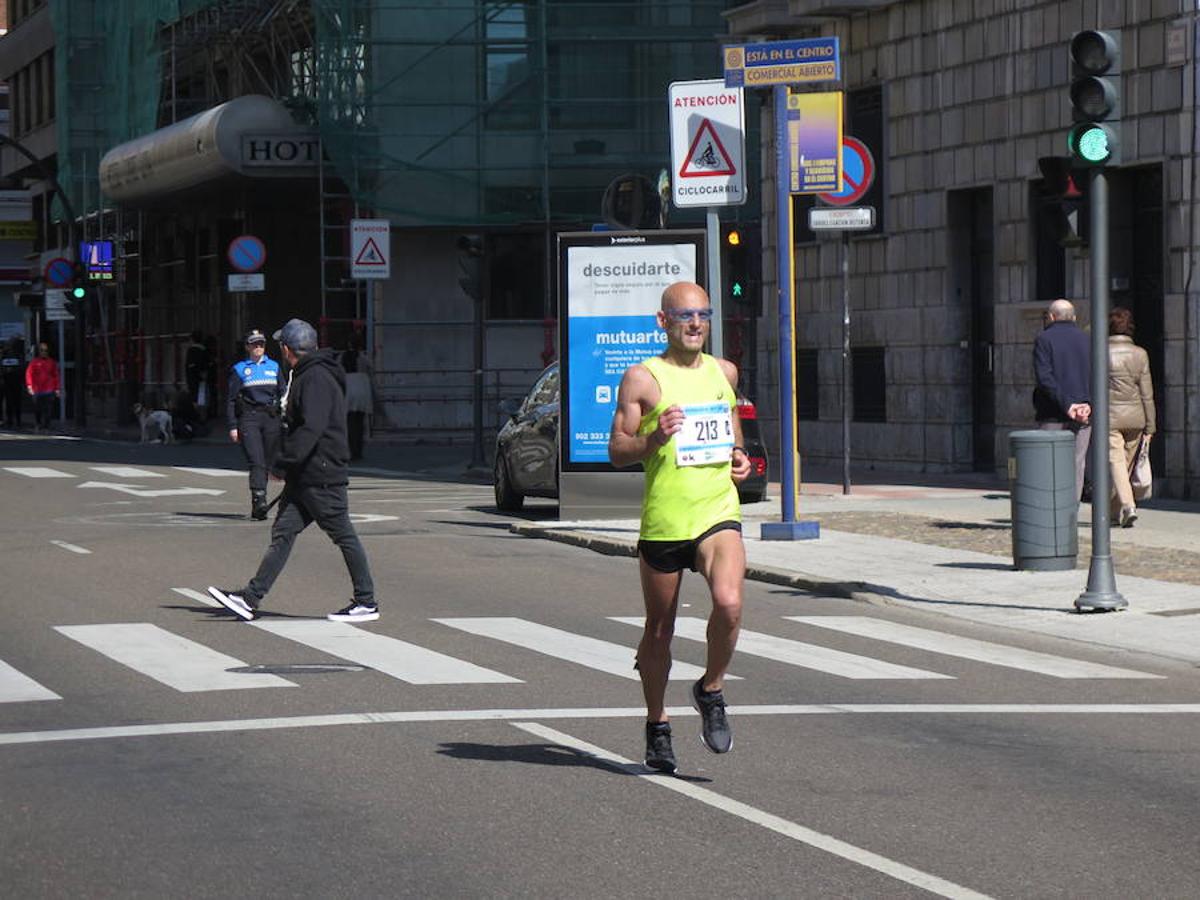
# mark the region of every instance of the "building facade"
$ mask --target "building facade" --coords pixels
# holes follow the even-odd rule
[[[1107,170],[1110,188],[1111,303],[1131,309],[1152,363],[1160,434],[1153,446],[1157,496],[1195,497],[1200,488],[1200,392],[1198,386],[1195,171],[1197,145],[1195,4],[1181,0],[972,0],[757,0],[729,12],[730,42],[836,35],[840,38],[843,81],[818,88],[846,91],[846,131],[869,144],[879,170],[874,196],[882,226],[849,239],[851,449],[855,466],[933,472],[1006,470],[1008,433],[1033,426],[1031,349],[1047,302],[1061,296],[1075,301],[1083,326],[1091,327],[1088,234],[1062,235],[1059,201],[1049,193],[1041,158],[1064,157],[1071,122],[1069,44],[1076,31],[1098,28],[1120,32],[1123,162]],[[842,241],[812,233],[804,225],[812,198],[796,197],[794,201],[799,445],[806,461],[834,463],[842,457]],[[775,221],[770,108],[762,126],[764,222]],[[773,228],[765,228],[764,279],[769,297],[774,283]],[[778,346],[775,318],[769,309],[761,327],[770,336],[761,351],[770,358]],[[759,406],[777,408],[777,376]],[[778,373],[773,361],[763,359],[762,373]],[[1086,172],[1075,176],[1086,196]]]

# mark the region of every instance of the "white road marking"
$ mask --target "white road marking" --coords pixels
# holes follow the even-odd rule
[[[796,841],[940,896],[960,900],[981,900],[988,896],[765,811],[722,795],[705,787],[677,778],[651,773],[641,765],[602,748],[556,730],[531,722],[512,722],[513,726],[543,740],[581,752],[618,770],[679,794]]]
[[[433,621],[473,634],[491,638],[627,679],[638,680],[640,675],[633,668],[636,649],[577,634],[514,617],[471,617],[467,618],[434,618]],[[695,680],[703,675],[703,669],[677,661],[671,666],[670,680]]]
[[[811,644],[742,629],[738,638],[737,653],[759,657],[852,679],[950,679],[952,676],[894,664]],[[697,617],[677,617],[675,633],[679,637],[702,642],[706,640],[707,620]],[[639,617],[611,617],[616,621],[643,627],[643,619]]]
[[[50,468],[41,467],[4,467],[5,471],[31,478],[74,478],[78,476]]]
[[[351,662],[357,663],[411,684],[463,684],[522,683],[519,679],[446,655],[384,635],[362,630],[348,623],[313,620],[291,621],[256,621],[252,623],[255,627]]]
[[[181,692],[191,692],[291,686],[295,684],[271,674],[231,672],[227,670],[246,667],[246,663],[174,634],[150,623],[117,624],[73,626],[55,626],[57,631],[119,663]]]
[[[247,478],[247,472],[244,470],[235,470],[208,468],[201,467],[171,466],[175,470],[187,473],[203,475],[211,477],[234,477]]]
[[[56,700],[62,699],[59,695],[41,685],[0,659],[0,703],[13,702]]]
[[[210,607],[218,608],[222,608],[218,602],[206,593],[199,592],[192,589],[175,587],[171,589],[175,592],[187,598],[201,603]]]
[[[153,498],[171,496],[203,495],[214,496],[222,495],[226,492],[220,489],[188,487],[157,489],[146,489],[135,486],[116,483],[89,481],[76,486],[81,489],[91,489],[100,488],[113,490],[142,498]]]
[[[906,625],[869,617],[853,616],[784,616],[788,620],[950,656],[1066,679],[1154,679],[1162,676],[1062,657]]]
[[[59,540],[50,540],[51,544],[75,553],[83,555],[90,555],[92,551],[74,544]]]
[[[645,720],[645,707],[618,708],[562,708],[434,710],[375,712],[251,719],[168,723],[0,733],[0,746],[221,732],[243,732],[297,728],[412,723],[586,719],[624,719]],[[743,717],[754,716],[847,714],[934,715],[1200,715],[1200,704],[961,704],[828,704],[824,705],[770,705],[729,707],[730,714]],[[667,712],[672,719],[698,715],[691,707],[668,707]]]
[[[122,478],[158,478],[167,477],[162,473],[155,472],[135,467],[117,466],[89,466],[91,470],[115,477]]]
[[[357,513],[351,512],[350,517],[351,521],[357,524],[366,524],[390,521],[398,521],[400,517],[391,515],[379,514]]]

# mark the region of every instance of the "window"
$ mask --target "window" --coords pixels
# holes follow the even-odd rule
[[[559,368],[555,366],[541,377],[531,390],[527,398],[522,412],[526,413],[538,407],[552,403],[558,400],[559,384]]]
[[[819,351],[815,349],[797,349],[796,354],[796,397],[798,418],[802,420],[819,420]]]
[[[1029,198],[1029,208],[1031,212],[1032,236],[1034,256],[1034,277],[1035,299],[1048,301],[1066,296],[1067,252],[1059,239],[1062,227],[1062,215],[1058,201],[1047,196],[1040,180],[1031,184]],[[1077,221],[1081,229],[1087,220],[1087,209],[1079,209]]]
[[[853,348],[851,354],[853,390],[853,420],[860,422],[886,422],[886,379],[885,348],[881,347]]]
[[[492,319],[541,319],[545,316],[544,259],[544,235],[538,234],[498,234],[491,236],[488,243],[489,291],[487,298],[487,318]]]

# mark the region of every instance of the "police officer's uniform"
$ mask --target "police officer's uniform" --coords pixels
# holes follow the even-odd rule
[[[251,517],[265,520],[267,513],[266,491],[268,468],[278,450],[280,437],[279,402],[286,382],[280,363],[264,354],[257,362],[249,355],[231,367],[228,386],[227,423],[230,430],[237,429],[238,437],[249,467],[249,484],[252,502]],[[250,331],[245,340],[246,345],[266,343],[265,335],[257,329]]]

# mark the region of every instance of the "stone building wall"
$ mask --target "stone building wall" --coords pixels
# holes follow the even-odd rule
[[[788,22],[779,3],[752,4],[729,18],[735,41],[837,35],[841,40],[843,81],[829,90],[883,85],[885,158],[877,160],[886,193],[886,234],[855,236],[850,241],[852,345],[886,347],[887,422],[853,422],[851,438],[854,466],[939,472],[973,469],[970,308],[955,296],[948,191],[991,189],[993,246],[995,470],[1006,470],[1008,432],[1031,426],[1031,344],[1041,326],[1042,299],[1035,292],[1033,208],[1039,156],[1063,156],[1070,121],[1068,41],[1081,28],[1122,28],[1122,168],[1161,166],[1163,373],[1157,388],[1166,469],[1158,471],[1160,495],[1200,495],[1200,403],[1196,297],[1200,280],[1188,280],[1196,232],[1193,183],[1196,40],[1188,0],[909,0],[847,17]],[[799,423],[799,443],[806,463],[837,463],[841,458],[841,240],[833,235],[796,246],[797,346],[819,351],[820,418]],[[763,104],[764,310],[759,393],[764,417],[778,407],[773,104]],[[1089,322],[1089,259],[1086,252],[1066,253],[1066,294],[1077,302],[1083,324]],[[1137,287],[1120,281],[1123,243],[1132,240],[1131,223],[1114,223],[1114,306]],[[818,13],[829,3],[792,1],[787,9]]]

